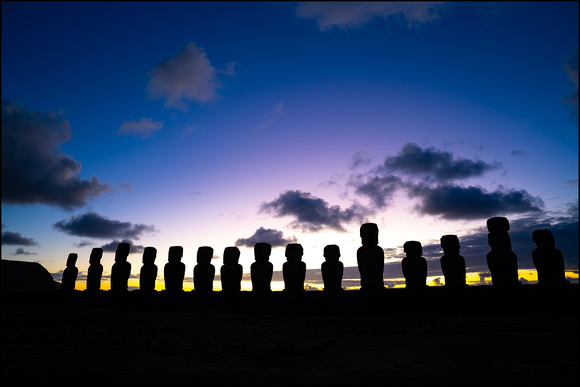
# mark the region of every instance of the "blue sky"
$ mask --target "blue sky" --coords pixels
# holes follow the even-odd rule
[[[510,218],[513,248],[521,270],[533,270],[531,232],[538,228],[551,228],[572,278],[578,273],[578,159],[577,90],[578,4],[573,2],[485,3],[200,3],[114,2],[100,3],[2,2],[2,258],[40,262],[58,279],[70,251],[79,253],[78,270],[86,273],[91,248],[132,241],[132,274],[138,275],[143,246],[157,247],[157,267],[165,265],[170,245],[183,245],[187,277],[192,275],[198,246],[213,246],[217,268],[225,247],[239,245],[245,273],[253,261],[252,242],[272,241],[274,269],[281,270],[286,242],[302,243],[307,269],[320,269],[325,244],[339,244],[345,266],[355,266],[359,224],[372,221],[379,225],[379,244],[386,250],[385,278],[397,284],[401,277],[400,263],[404,241],[421,241],[432,278],[441,277],[439,237],[446,234],[458,234],[469,271],[486,279],[487,217],[504,216]],[[106,252],[102,262],[107,276],[113,263],[113,252]]]

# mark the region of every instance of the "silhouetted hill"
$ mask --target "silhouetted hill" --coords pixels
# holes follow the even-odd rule
[[[1,292],[17,292],[40,291],[50,291],[57,290],[60,284],[54,281],[50,273],[41,264],[33,262],[16,261],[1,259]]]

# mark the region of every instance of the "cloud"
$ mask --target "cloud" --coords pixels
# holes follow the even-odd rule
[[[46,114],[39,111],[31,111],[9,100],[2,99],[2,202],[6,204],[28,205],[33,204],[44,204],[58,207],[68,210],[85,205],[87,201],[109,190],[109,186],[100,182],[96,177],[86,180],[81,179],[80,172],[82,164],[63,152],[60,147],[61,143],[69,141],[72,135],[67,120],[63,118],[62,113],[53,112]]]
[[[574,90],[570,96],[564,99],[564,103],[571,105],[573,110],[576,112],[578,111],[578,47],[577,47],[571,51],[566,58],[564,66],[564,69],[568,75],[571,81],[574,86]]]
[[[282,116],[284,112],[284,103],[280,102],[279,102],[270,109],[270,111],[263,116],[263,121],[254,129],[256,130],[260,130],[266,128],[270,126],[274,123],[275,118],[279,116]]]
[[[290,225],[294,228],[301,228],[308,231],[315,232],[327,228],[333,229],[338,231],[345,232],[344,223],[348,223],[356,221],[362,222],[370,212],[356,204],[344,210],[337,206],[330,206],[327,202],[320,198],[315,197],[309,193],[296,190],[290,190],[283,193],[276,199],[270,202],[261,204],[260,208],[260,212],[264,212],[273,213],[275,217],[292,216],[296,218]]]
[[[407,22],[409,27],[415,26],[419,24],[429,22],[439,18],[439,14],[444,4],[441,2],[304,2],[299,4],[296,9],[296,13],[299,17],[315,19],[321,31],[325,31],[335,27],[342,29],[359,26],[367,23],[376,18],[381,18],[386,19],[391,16],[395,16]]]
[[[224,74],[232,77],[236,76],[236,71],[235,66],[240,63],[238,62],[230,62],[226,63],[226,70],[224,70]]]
[[[459,158],[448,152],[438,150],[432,147],[424,149],[413,143],[406,143],[397,156],[387,157],[383,166],[384,170],[392,172],[399,172],[413,176],[419,176],[431,180],[443,181],[463,179],[482,176],[486,172],[498,168],[499,164],[491,164],[481,161],[475,161],[463,158]]]
[[[133,224],[130,222],[123,222],[116,220],[112,220],[101,216],[93,212],[88,212],[84,214],[71,217],[69,220],[63,220],[58,222],[53,225],[53,229],[75,236],[106,239],[104,238],[116,238],[139,239],[143,233],[151,233],[157,231],[154,226],[142,224]]]
[[[290,237],[288,238],[284,237],[283,232],[278,230],[272,229],[266,229],[262,227],[256,230],[254,234],[248,238],[240,238],[235,242],[235,246],[239,246],[252,247],[257,243],[263,242],[268,243],[274,247],[281,247],[285,246],[290,243],[296,243],[297,239],[294,237]]]
[[[130,252],[131,254],[136,253],[143,253],[144,249],[144,246],[140,245],[134,245],[133,241],[128,239],[124,239],[122,240],[113,240],[112,242],[102,245],[103,252],[108,252],[115,253],[120,242],[121,243],[129,243],[130,245]]]
[[[402,179],[394,175],[387,176],[378,176],[372,177],[363,182],[360,179],[360,175],[357,179],[351,180],[350,185],[355,187],[355,192],[360,195],[362,195],[370,199],[373,206],[380,209],[388,206],[391,202],[394,194],[404,186]]]
[[[10,245],[29,246],[33,246],[38,244],[34,239],[25,237],[19,233],[15,232],[5,231],[7,232],[2,232],[1,239],[1,245]]]
[[[15,255],[38,255],[35,253],[26,251],[21,247],[20,247],[12,254]]]
[[[153,68],[150,73],[150,78],[146,90],[152,98],[165,100],[164,107],[187,111],[190,102],[207,102],[217,98],[217,89],[221,86],[216,75],[217,70],[212,66],[206,55],[204,49],[191,42],[173,58],[164,60]]]
[[[366,152],[364,151],[358,151],[351,159],[351,164],[349,168],[350,169],[355,169],[361,166],[366,166],[370,164],[372,160],[371,156]]]
[[[153,119],[149,118],[142,117],[139,121],[124,121],[115,134],[121,135],[138,137],[139,138],[146,138],[151,137],[152,133],[163,128],[164,121],[154,121]]]

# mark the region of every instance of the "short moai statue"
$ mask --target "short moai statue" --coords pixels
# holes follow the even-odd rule
[[[271,283],[273,272],[273,264],[269,260],[271,252],[271,247],[270,243],[261,242],[254,244],[254,251],[255,261],[251,266],[251,271],[252,291],[258,293],[267,293],[271,291]]]
[[[508,219],[504,217],[495,217],[487,220],[488,234],[488,243],[491,247],[491,251],[487,255],[487,262],[492,278],[492,285],[499,287],[507,287],[519,285],[518,276],[518,271],[517,256],[512,250],[510,237],[508,232],[510,227]]]
[[[374,223],[366,223],[360,226],[360,234],[362,242],[362,246],[357,251],[357,261],[361,283],[361,290],[366,291],[371,291],[384,290],[383,274],[384,268],[384,250],[378,244],[378,226]]]
[[[304,292],[304,284],[306,272],[306,264],[302,261],[303,251],[302,245],[297,243],[291,243],[286,246],[285,253],[287,260],[283,265],[283,277],[285,286],[284,291],[288,293],[299,293]]]
[[[241,289],[241,282],[243,274],[243,268],[241,264],[239,264],[240,250],[236,247],[226,247],[224,251],[223,264],[220,269],[220,275],[222,287],[222,291],[227,292],[239,292]]]
[[[155,292],[155,284],[158,272],[158,268],[155,264],[156,254],[157,256],[157,250],[153,247],[146,247],[143,254],[142,261],[143,264],[140,271],[139,284],[140,290],[143,292]]]
[[[165,264],[164,269],[164,276],[165,288],[167,292],[178,293],[183,291],[183,283],[185,275],[186,265],[181,261],[183,254],[183,246],[170,246],[168,254],[168,263]]]
[[[63,291],[70,292],[74,291],[75,287],[75,283],[78,275],[78,268],[75,266],[77,261],[78,255],[75,253],[69,253],[67,260],[66,267],[63,272],[62,279],[61,290]]]
[[[86,290],[92,292],[99,291],[101,286],[101,279],[103,271],[103,267],[100,262],[103,254],[103,248],[93,248],[90,255],[89,262],[89,269],[88,267]]]
[[[322,262],[321,269],[325,292],[339,292],[344,290],[341,285],[344,269],[344,264],[339,260],[340,256],[340,250],[338,245],[327,245],[324,249],[324,253],[325,262]]]
[[[404,245],[404,252],[406,253],[406,257],[402,261],[402,270],[405,278],[406,288],[411,289],[422,289],[426,287],[427,271],[427,261],[422,255],[422,246],[420,242],[416,241],[407,241]]]
[[[538,276],[538,284],[542,286],[558,286],[566,284],[565,273],[565,269],[563,255],[561,251],[555,247],[555,240],[550,230],[544,229],[533,231],[532,236],[534,242],[536,243],[537,247],[532,253],[533,262],[536,268]]]
[[[128,280],[130,276],[131,272],[131,264],[127,260],[128,256],[130,252],[130,244],[123,242],[118,244],[115,255],[115,262],[112,267],[111,274],[111,291],[116,292],[126,292],[128,289]]]
[[[445,235],[441,237],[440,242],[443,249],[444,253],[440,260],[441,267],[445,280],[445,286],[451,288],[460,288],[466,286],[466,270],[465,259],[460,253],[460,245],[458,237],[455,235]]]
[[[213,256],[213,248],[206,246],[198,247],[197,258],[197,263],[194,269],[194,291],[199,292],[208,293],[213,291],[213,282],[215,274],[215,267],[210,263]]]

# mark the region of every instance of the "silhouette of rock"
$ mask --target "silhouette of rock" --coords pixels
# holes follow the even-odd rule
[[[16,261],[1,259],[1,292],[22,292],[45,291],[53,291],[57,290],[60,284],[54,281],[50,273],[41,264],[34,262]]]
[[[100,290],[101,284],[101,279],[103,271],[103,267],[100,262],[102,257],[103,252],[103,248],[93,248],[89,260],[89,266],[87,276],[87,291],[92,292]]]
[[[546,229],[534,230],[531,237],[538,247],[532,253],[533,261],[538,274],[538,284],[544,286],[559,286],[567,283],[565,276],[565,269],[563,255],[561,251],[555,247],[556,243],[551,231]]]
[[[75,287],[75,283],[78,275],[78,268],[75,266],[78,256],[76,253],[70,253],[67,259],[66,267],[63,272],[61,290],[68,292],[74,291]]]
[[[194,289],[195,291],[204,293],[213,291],[213,282],[215,274],[215,267],[210,263],[213,256],[213,248],[206,246],[198,247],[197,258],[197,264],[194,268]]]
[[[183,255],[183,246],[170,246],[168,254],[168,263],[165,264],[164,269],[164,278],[166,291],[171,292],[182,292],[186,266],[181,260]]]
[[[158,268],[155,264],[156,254],[157,256],[157,250],[153,247],[146,247],[143,254],[142,261],[143,264],[140,271],[139,283],[139,287],[141,291],[146,292],[151,292],[155,291],[155,284],[158,272]]]
[[[283,277],[285,286],[284,291],[290,293],[304,292],[304,283],[306,272],[306,264],[302,261],[303,251],[302,245],[297,243],[291,243],[286,246],[285,255],[288,261],[283,264]]]
[[[259,242],[254,245],[254,251],[255,261],[251,266],[251,271],[252,291],[259,293],[266,293],[271,291],[271,283],[273,272],[273,264],[269,260],[271,252],[271,246],[269,243]]]
[[[402,268],[406,283],[406,288],[411,289],[422,289],[426,287],[427,269],[427,264],[426,260],[422,255],[422,246],[420,242],[416,241],[407,241],[404,245],[404,252],[406,253],[406,257],[402,261]]]
[[[458,237],[455,235],[443,235],[440,240],[444,253],[440,260],[441,268],[445,278],[445,286],[454,288],[466,286],[466,271],[465,260],[463,256],[459,254],[460,252],[460,245]]]
[[[111,274],[111,291],[116,292],[126,292],[128,289],[128,280],[130,276],[131,270],[131,264],[127,260],[130,250],[130,244],[122,242],[118,244],[115,255],[115,262],[112,267]]]
[[[378,244],[378,226],[374,223],[366,223],[360,226],[360,234],[362,242],[362,246],[357,251],[357,261],[361,283],[361,290],[366,291],[371,291],[384,290],[383,274],[384,268],[384,250]]]
[[[322,263],[321,268],[325,292],[338,292],[343,291],[341,286],[344,269],[343,263],[339,261],[340,255],[340,250],[338,245],[327,245],[324,249],[325,262]]]
[[[220,269],[220,275],[222,287],[222,291],[227,292],[239,292],[241,289],[241,281],[243,274],[243,268],[241,264],[239,264],[240,250],[236,247],[226,247],[224,251],[223,260],[223,264]]]
[[[487,220],[487,226],[489,231],[488,238],[488,243],[491,247],[492,251],[487,254],[487,261],[492,277],[492,285],[500,287],[508,287],[520,284],[518,280],[518,271],[517,258],[516,254],[511,251],[511,240],[508,232],[509,228],[509,222],[507,218],[503,217],[495,217]]]

